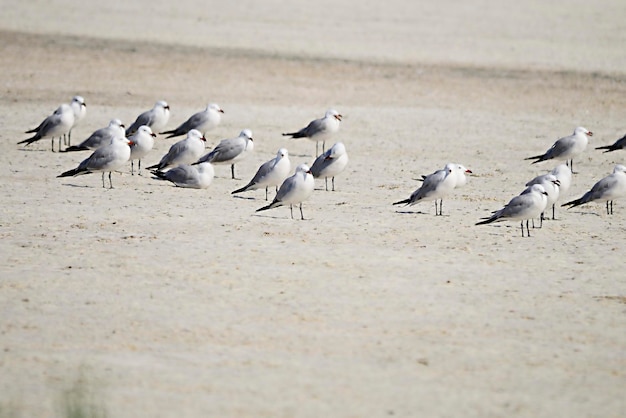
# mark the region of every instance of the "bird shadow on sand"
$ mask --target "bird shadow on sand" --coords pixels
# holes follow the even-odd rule
[[[428,212],[418,211],[400,210],[396,210],[395,213],[407,215],[428,215],[435,216]],[[451,215],[447,214],[443,214],[445,215],[435,215],[438,217],[448,217]]]
[[[27,148],[22,147],[23,148],[18,148],[18,151],[27,152],[59,152],[57,151],[51,151],[48,149]]]
[[[256,201],[257,199],[253,197],[240,196],[234,195],[233,194],[233,198],[238,199],[245,200]]]
[[[287,217],[281,216],[276,216],[254,213],[252,216],[264,218],[280,220],[291,221],[306,221],[313,220],[310,218],[300,219],[299,217],[292,219],[288,216]]]
[[[86,185],[82,185],[67,183],[63,183],[60,185],[64,186],[78,188],[86,188],[91,189],[96,187],[94,186]],[[105,189],[109,189],[108,187]],[[100,188],[102,188],[101,185]]]

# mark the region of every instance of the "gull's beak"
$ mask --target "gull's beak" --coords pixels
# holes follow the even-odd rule
[[[472,171],[468,169],[467,170],[466,168],[465,173],[469,173],[472,174]]]
[[[87,106],[85,102],[84,101],[81,105],[81,106],[85,106],[86,107]]]
[[[125,128],[125,125],[124,124],[120,124],[120,127]]]
[[[153,131],[151,134],[152,137],[156,137],[157,136]]]
[[[341,121],[343,116],[340,114],[339,114],[335,116],[336,119],[340,121]]]
[[[135,142],[134,142],[130,140],[128,140],[128,145],[130,146],[135,145]]]
[[[219,109],[220,114],[221,113],[226,113],[222,110],[224,109]]]
[[[165,106],[164,105],[164,109],[168,109],[169,110],[170,109],[169,105]]]
[[[593,136],[593,132],[590,131],[588,132],[587,133],[588,136]]]
[[[206,139],[203,135],[200,139],[205,142],[206,142]]]

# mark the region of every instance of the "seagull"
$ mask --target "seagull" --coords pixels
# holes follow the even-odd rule
[[[568,209],[587,203],[595,201],[602,202],[606,202],[606,206],[607,214],[613,214],[613,200],[622,197],[626,196],[626,166],[618,164],[614,168],[613,173],[599,180],[588,192],[586,192],[581,198],[573,200],[562,205],[563,206],[568,206]]]
[[[131,163],[131,174],[134,174],[134,160],[138,160],[138,175],[141,175],[141,159],[151,151],[154,145],[154,138],[157,136],[153,132],[150,127],[146,125],[142,125],[129,139],[132,142],[130,159]]]
[[[328,191],[328,185],[327,180],[330,176],[332,179],[332,191],[335,191],[335,187],[334,182],[335,176],[343,172],[348,163],[348,156],[344,144],[341,142],[337,142],[333,146],[316,158],[316,159],[311,167],[311,172],[314,178],[324,177],[325,181],[326,191]]]
[[[236,194],[250,190],[254,190],[265,187],[266,195],[266,200],[268,200],[268,189],[271,185],[275,187],[278,192],[278,187],[288,176],[291,169],[291,164],[288,155],[288,151],[284,148],[280,148],[277,153],[275,158],[262,164],[250,182],[245,186],[232,192],[231,194]]]
[[[161,134],[169,135],[165,138],[170,138],[183,135],[189,132],[190,130],[195,129],[199,131],[203,134],[208,131],[215,128],[221,121],[221,116],[224,112],[218,104],[212,103],[207,105],[206,109],[193,115],[178,127],[173,130],[161,132]]]
[[[88,158],[81,162],[77,168],[64,172],[56,177],[76,176],[98,172],[102,172],[102,176],[103,188],[105,188],[105,179],[104,181],[105,172],[109,172],[109,176],[110,188],[113,188],[111,177],[111,172],[120,168],[129,160],[131,151],[129,145],[133,144],[126,138],[123,136],[110,139],[110,143],[95,150]]]
[[[459,170],[459,165],[452,163],[448,163],[444,168],[426,176],[421,187],[414,191],[409,198],[392,204],[395,205],[405,204],[405,206],[416,204],[424,200],[435,200],[436,215],[442,215],[442,199],[443,197],[448,195],[456,186],[459,178],[455,171]],[[437,205],[437,199],[441,199],[441,202],[438,210]]]
[[[101,146],[109,144],[112,138],[121,136],[125,136],[124,126],[119,119],[112,119],[109,123],[107,127],[101,128],[95,131],[86,139],[78,145],[68,147],[64,152],[70,152],[88,150],[95,150]]]
[[[281,134],[284,136],[290,136],[293,138],[307,138],[316,142],[316,157],[318,154],[318,144],[321,140],[322,144],[322,151],[324,152],[325,141],[331,137],[335,133],[339,130],[340,123],[343,116],[333,109],[328,109],[323,118],[313,120],[304,128],[296,132]]]
[[[611,145],[598,147],[594,149],[602,149],[606,150],[605,153],[614,151],[626,148],[626,135],[623,136],[623,137],[619,139]]]
[[[70,105],[66,104],[62,104],[35,129],[25,132],[30,133],[36,132],[34,136],[25,140],[18,142],[18,144],[26,143],[27,146],[34,142],[47,138],[51,138],[52,150],[54,152],[54,137],[59,137],[59,151],[61,146],[61,137],[69,132],[73,125],[75,120],[74,113]]]
[[[125,135],[128,137],[132,135],[143,125],[150,127],[153,132],[158,132],[165,128],[170,116],[170,108],[167,102],[161,100],[156,102],[153,108],[140,114],[134,122],[126,129]]]
[[[67,146],[71,145],[71,133],[74,127],[85,117],[86,113],[86,104],[82,96],[74,96],[71,100],[70,105],[74,113],[74,118],[75,116],[74,122],[70,130],[67,135]]]
[[[534,184],[527,188],[519,195],[513,198],[501,209],[497,211],[490,217],[475,224],[482,225],[498,221],[511,220],[521,220],[522,236],[524,238],[524,219],[526,223],[527,236],[530,237],[529,226],[528,220],[538,217],[545,210],[547,203],[547,193],[544,187],[540,184]]]
[[[305,164],[301,164],[296,169],[295,174],[285,180],[280,187],[272,203],[256,210],[256,212],[262,211],[285,205],[290,205],[291,219],[293,219],[293,204],[300,204],[301,219],[304,220],[302,208],[302,202],[308,199],[313,192],[315,183],[309,167]]]
[[[526,187],[531,186],[534,184],[541,184],[544,188],[547,194],[546,210],[548,207],[552,207],[552,219],[555,220],[555,202],[559,199],[560,195],[560,182],[556,176],[551,173],[541,175],[534,178],[525,184]],[[540,215],[540,227],[541,229],[544,218],[544,211]]]
[[[159,163],[146,168],[149,170],[154,169],[158,171],[162,171],[166,168],[181,164],[190,164],[197,160],[205,149],[204,144],[206,141],[205,137],[196,129],[192,129],[187,133],[187,137],[184,139],[179,141],[171,146],[167,154],[163,156]]]
[[[252,133],[249,129],[243,129],[237,138],[224,139],[210,152],[198,160],[197,163],[208,162],[215,164],[230,164],[232,179],[235,179],[235,163],[243,158],[254,149],[254,145]]]
[[[572,135],[558,139],[544,154],[527,158],[524,160],[536,160],[531,163],[533,164],[552,159],[569,161],[569,166],[573,173],[573,157],[576,156],[584,151],[588,143],[588,137],[592,137],[593,133],[583,127],[578,126]]]
[[[157,171],[151,172],[160,179],[170,181],[178,187],[187,188],[204,189],[209,187],[212,182],[214,175],[214,169],[211,163],[206,162],[195,165],[181,164],[165,172]]]

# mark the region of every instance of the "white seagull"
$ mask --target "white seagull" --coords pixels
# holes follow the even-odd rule
[[[534,178],[525,184],[526,187],[531,186],[534,184],[541,184],[544,188],[547,194],[546,210],[548,207],[552,207],[552,219],[555,220],[555,202],[559,199],[560,195],[560,182],[556,176],[551,173],[546,173],[548,174],[541,175]],[[545,209],[540,215],[540,227],[541,229],[544,218]],[[534,227],[534,220],[533,225]]]
[[[422,186],[413,192],[409,198],[392,204],[395,205],[405,204],[406,206],[413,205],[425,200],[428,201],[435,200],[436,215],[442,215],[442,203],[442,198],[446,196],[456,187],[460,177],[456,172],[460,170],[460,165],[452,163],[448,163],[443,169],[438,170],[424,178]],[[441,199],[440,207],[437,208],[437,199]]]
[[[335,133],[339,130],[341,119],[342,121],[342,115],[334,109],[328,109],[323,118],[312,120],[307,126],[296,132],[281,134],[284,136],[290,136],[293,138],[307,138],[316,142],[316,157],[318,154],[318,144],[321,140],[322,144],[322,151],[324,152],[325,141],[331,137]]]
[[[239,137],[221,140],[217,146],[210,152],[198,160],[197,163],[208,162],[215,164],[230,164],[232,179],[235,179],[235,163],[241,160],[249,153],[253,151],[254,147],[252,133],[249,129],[245,129],[240,132]]]
[[[34,136],[25,140],[18,142],[18,144],[26,143],[27,146],[34,142],[47,138],[51,138],[52,150],[54,152],[54,137],[59,137],[59,151],[61,147],[61,137],[69,132],[73,125],[75,120],[74,112],[69,104],[62,104],[36,128],[28,131],[25,133],[31,133],[35,132]]]
[[[70,152],[88,150],[94,150],[104,145],[108,145],[113,137],[125,137],[125,132],[124,127],[125,127],[119,119],[112,119],[109,123],[107,127],[101,128],[95,131],[86,139],[77,145],[66,148],[64,152]]]
[[[343,172],[349,161],[347,153],[344,144],[341,142],[336,142],[333,146],[316,158],[316,159],[311,167],[311,172],[314,178],[324,178],[326,191],[328,191],[328,184],[327,180],[330,176],[332,179],[332,191],[335,191],[335,186],[334,182],[335,176]]]
[[[71,134],[74,127],[78,125],[78,124],[86,115],[86,104],[82,96],[74,96],[71,100],[70,105],[74,113],[75,118],[72,127],[67,135],[67,146],[71,145]]]
[[[154,175],[161,179],[169,181],[176,185],[178,187],[186,188],[203,189],[208,188],[212,182],[214,175],[214,169],[211,163],[206,162],[195,165],[182,164],[165,172],[153,171]]]
[[[300,204],[301,219],[304,220],[302,208],[302,202],[308,199],[312,193],[314,189],[315,182],[309,168],[306,164],[301,164],[296,169],[295,174],[285,180],[280,187],[272,203],[256,210],[256,212],[262,211],[286,205],[290,206],[291,217],[293,220],[293,204]]]
[[[131,153],[130,157],[131,163],[131,174],[134,174],[134,160],[138,160],[138,174],[141,175],[141,159],[147,155],[152,149],[154,145],[154,139],[157,135],[147,125],[143,125],[128,139],[132,142],[131,149]]]
[[[586,192],[581,198],[573,200],[562,205],[563,206],[568,206],[568,209],[587,203],[595,201],[600,202],[606,202],[606,206],[607,214],[613,214],[613,200],[619,198],[626,196],[626,166],[618,164],[614,168],[613,173],[599,180],[588,192]]]
[[[65,172],[56,177],[76,176],[98,172],[102,172],[103,189],[105,186],[105,179],[104,181],[105,172],[109,172],[109,176],[110,188],[112,188],[111,172],[121,168],[130,159],[130,149],[129,145],[132,145],[128,139],[125,136],[113,138],[110,143],[95,150],[88,158],[81,162],[77,168]]]
[[[493,213],[493,215],[475,224],[482,225],[498,221],[511,220],[521,220],[522,236],[524,238],[524,219],[526,223],[527,236],[530,237],[528,220],[538,217],[545,210],[547,203],[547,193],[544,187],[540,184],[534,184],[526,189],[519,195],[513,198],[501,209]]]
[[[593,133],[583,127],[579,126],[574,131],[572,135],[558,139],[544,154],[526,158],[526,160],[536,160],[531,163],[533,164],[552,159],[569,161],[569,166],[573,173],[573,157],[579,155],[585,150],[588,143],[588,137],[592,137]]]
[[[289,158],[287,149],[283,148],[280,148],[277,153],[275,158],[262,164],[250,182],[245,186],[232,192],[231,194],[235,194],[251,190],[256,190],[265,187],[266,195],[266,200],[268,200],[268,188],[273,185],[278,191],[278,186],[288,177],[291,169],[291,164]]]
[[[171,146],[167,154],[163,156],[159,163],[146,168],[149,170],[154,169],[158,171],[162,171],[167,168],[181,164],[190,164],[196,161],[202,154],[205,148],[204,143],[206,140],[202,134],[198,130],[192,129],[187,133],[187,137],[184,139],[179,141]]]
[[[143,125],[150,127],[153,132],[158,132],[165,128],[170,116],[170,108],[167,102],[161,100],[156,102],[153,108],[140,114],[136,119],[126,130],[125,134],[127,137],[132,135]]]
[[[169,135],[165,138],[170,138],[183,135],[189,132],[190,130],[195,129],[203,134],[210,130],[215,128],[221,121],[221,116],[224,112],[218,104],[212,103],[207,105],[206,109],[193,115],[179,126],[175,129],[163,132],[161,134]]]

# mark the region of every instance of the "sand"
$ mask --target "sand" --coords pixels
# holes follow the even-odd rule
[[[592,149],[623,136],[626,101],[624,2],[569,2],[565,5],[540,2],[473,2],[463,6],[447,0],[431,4],[335,2],[181,2],[156,6],[146,1],[77,6],[69,1],[8,4],[0,17],[0,191],[2,198],[0,225],[0,417],[70,416],[73,409],[92,417],[176,416],[287,417],[436,416],[617,417],[626,415],[626,276],[624,272],[626,201],[616,200],[612,217],[598,204],[557,211],[557,217],[522,239],[517,222],[475,227],[476,222],[520,192],[526,181],[555,167],[553,162],[531,165],[523,158],[540,153],[581,124],[595,133],[586,152],[575,161],[576,174],[568,197],[577,197],[626,159],[624,151],[607,154]],[[26,131],[77,93],[89,104],[87,116],[72,134],[74,144],[116,116],[128,124],[162,98],[172,107],[171,129],[213,101],[226,110],[222,125],[207,133],[208,147],[249,127],[255,136],[255,153],[237,165],[238,180],[231,180],[228,166],[217,166],[215,181],[208,190],[182,190],[146,175],[113,174],[114,190],[102,189],[100,175],[58,179],[56,175],[77,165],[89,153],[50,153],[48,139],[25,148],[16,145]],[[314,142],[286,139],[279,134],[301,127],[331,106],[345,115],[337,139],[345,143],[351,160],[334,193],[324,191],[322,180],[304,208],[305,221],[290,219],[287,207],[254,214],[265,203],[263,190],[231,197],[279,147],[288,147],[293,165],[314,160]],[[416,180],[451,161],[462,163],[474,172],[467,185],[443,201],[444,216],[436,217],[430,201],[407,209],[391,206],[420,186]],[[144,165],[156,162],[174,141],[160,138]]]

